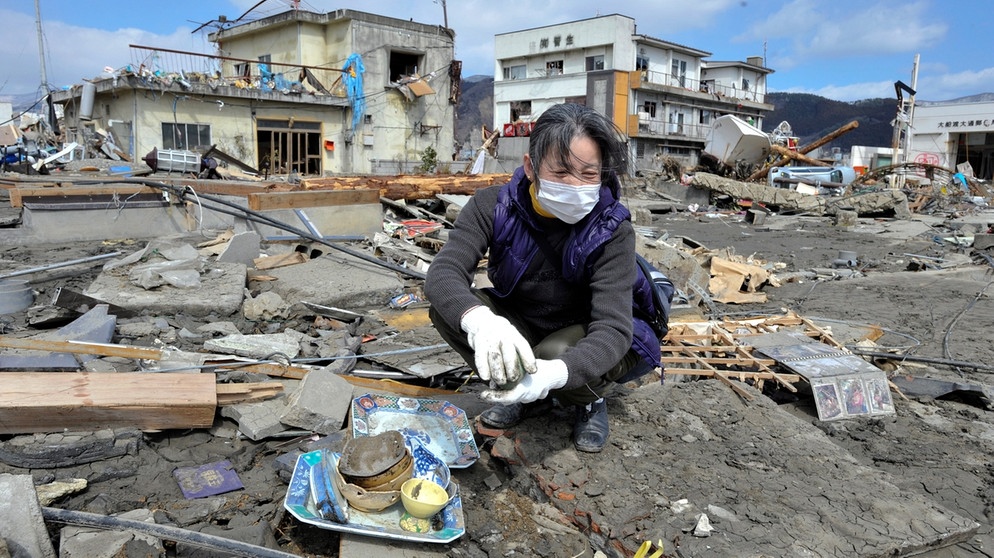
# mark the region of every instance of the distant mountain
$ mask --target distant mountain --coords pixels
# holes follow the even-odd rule
[[[851,102],[841,102],[810,94],[796,93],[768,93],[766,97],[768,103],[774,106],[774,110],[765,116],[763,130],[769,133],[786,121],[802,146],[825,136],[852,121],[860,123],[856,129],[844,134],[823,148],[840,147],[844,153],[848,153],[852,145],[887,147],[891,145],[893,136],[893,121],[897,113],[897,100],[880,98]]]
[[[462,80],[460,99],[456,110],[455,141],[465,149],[476,148],[482,144],[482,126],[486,126],[488,130],[493,126],[493,78],[489,76],[476,75]]]

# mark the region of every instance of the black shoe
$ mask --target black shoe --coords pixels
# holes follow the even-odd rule
[[[575,447],[578,451],[594,453],[600,452],[606,444],[609,433],[609,425],[606,402],[603,398],[598,401],[590,404],[590,410],[585,406],[577,405],[575,412],[575,421],[573,429],[573,439]]]
[[[500,429],[506,429],[515,426],[522,420],[546,414],[554,407],[551,397],[526,404],[518,403],[507,405],[496,405],[481,413],[480,420],[488,426]]]

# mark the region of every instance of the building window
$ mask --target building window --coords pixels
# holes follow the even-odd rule
[[[674,80],[674,82],[678,83],[680,87],[685,87],[687,66],[687,62],[683,60],[673,59],[671,69],[671,76]]]
[[[512,123],[520,120],[524,116],[530,116],[532,113],[532,104],[530,100],[528,101],[512,101],[510,104],[510,119]]]
[[[249,63],[238,63],[234,65],[235,76],[238,77],[246,78],[251,76],[251,68]]]
[[[750,90],[750,82],[747,78],[742,78],[742,82],[741,89],[745,92]]]
[[[647,114],[652,118],[656,118],[657,103],[653,101],[646,101],[643,106],[643,111]]]
[[[586,71],[604,70],[604,55],[597,55],[595,56],[590,56],[586,57],[585,62]]]
[[[638,71],[645,71],[649,69],[649,61],[648,57],[644,56],[636,56],[636,65],[635,69]]]
[[[705,125],[710,125],[713,115],[712,111],[708,110],[702,110],[700,113],[700,124]]]
[[[507,80],[524,79],[527,77],[526,65],[517,65],[505,67],[503,69],[503,79]]]
[[[261,63],[270,64],[271,62],[271,54],[267,54],[265,55],[258,56],[258,62]]]
[[[212,145],[211,138],[211,129],[209,125],[201,124],[167,123],[162,123],[162,147],[166,149],[189,150],[200,148],[208,148]]]
[[[391,52],[389,66],[390,76],[389,78],[391,82],[399,82],[405,76],[410,76],[416,74],[420,65],[421,56],[419,54],[400,52]]]
[[[554,61],[546,62],[546,76],[555,76],[563,74],[563,60],[558,60]]]

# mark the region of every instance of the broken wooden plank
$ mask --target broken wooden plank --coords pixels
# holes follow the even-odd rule
[[[0,347],[62,353],[98,355],[133,359],[160,360],[163,353],[159,349],[77,341],[50,340],[30,338],[16,338],[4,336],[0,338]]]
[[[679,368],[673,368],[667,367],[663,370],[665,375],[679,376],[677,375],[688,376],[713,377],[716,371],[703,369]],[[753,372],[744,371],[740,372],[727,372],[740,380],[754,380],[756,381],[773,379],[773,374],[768,372]],[[796,374],[789,374],[779,373],[778,376],[787,381],[794,383],[800,382],[802,378]]]
[[[348,205],[373,204],[378,204],[380,199],[378,190],[364,189],[357,189],[353,190],[318,190],[283,192],[252,193],[247,195],[248,208],[255,211]]]
[[[279,382],[251,382],[249,383],[231,383],[217,384],[216,389],[217,405],[221,406],[261,401],[273,398],[283,392],[284,386]]]
[[[309,261],[309,256],[302,252],[293,251],[289,253],[270,256],[259,257],[254,259],[253,263],[256,270],[265,270],[299,264]]]
[[[217,407],[216,378],[214,374],[182,373],[89,373],[7,372],[2,375],[3,381],[0,385],[0,434],[59,432],[67,430],[94,430],[129,427],[150,430],[207,428],[212,425]]]
[[[410,200],[431,198],[441,194],[460,194],[471,195],[481,188],[509,182],[511,174],[488,174],[486,175],[450,175],[416,176],[411,175],[388,177],[367,176],[363,177],[335,177],[305,178],[301,180],[301,184],[306,190],[317,189],[348,190],[373,188],[378,190],[380,196],[393,200]]]

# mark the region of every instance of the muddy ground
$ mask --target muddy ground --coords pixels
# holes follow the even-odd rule
[[[642,540],[662,541],[666,556],[888,556],[918,554],[935,557],[994,556],[994,469],[989,462],[994,446],[994,417],[985,394],[965,389],[942,398],[894,395],[895,415],[820,422],[810,395],[768,390],[747,401],[716,380],[671,379],[624,386],[609,402],[612,431],[608,446],[599,454],[576,453],[569,441],[571,410],[555,409],[548,418],[528,420],[511,432],[478,434],[481,459],[469,468],[452,470],[462,495],[466,534],[449,544],[400,543],[320,529],[297,521],[281,508],[286,485],[276,458],[306,444],[283,439],[255,442],[239,437],[232,422],[220,419],[212,431],[145,433],[135,453],[87,464],[49,469],[0,465],[0,473],[31,474],[38,484],[58,479],[86,478],[88,488],[53,502],[50,506],[109,515],[141,508],[152,509],[158,522],[234,538],[303,556],[383,555],[492,557],[503,556],[631,556]],[[791,310],[841,332],[846,324],[881,326],[888,332],[878,343],[933,362],[909,362],[891,374],[938,378],[984,387],[991,381],[993,305],[989,295],[990,265],[970,263],[970,250],[941,240],[948,230],[941,215],[930,220],[931,228],[911,234],[891,219],[862,219],[852,228],[837,227],[829,217],[770,216],[763,227],[743,222],[741,215],[678,212],[653,215],[652,227],[660,236],[687,237],[709,248],[731,247],[736,254],[787,264],[781,273],[831,267],[840,250],[857,251],[862,277],[806,280],[763,289],[770,299],[764,304],[714,306],[720,316],[775,315]],[[196,465],[229,458],[246,489],[205,499],[184,500],[171,473],[175,467]],[[28,264],[39,266],[121,249],[121,245],[0,246],[0,270]],[[81,291],[97,271],[76,269],[36,276],[40,301],[61,285]],[[25,313],[2,318],[4,333],[25,333],[28,319]],[[167,544],[163,555],[198,556],[220,555],[182,545]],[[945,269],[924,269],[914,262],[951,260],[958,253],[968,262]],[[482,409],[470,388],[457,399],[472,417]],[[714,530],[706,537],[693,534],[700,514],[706,512]],[[166,316],[173,330],[196,325],[188,318]],[[6,451],[24,437],[5,436],[0,441]],[[260,325],[232,319],[249,333]],[[57,546],[61,525],[48,524]],[[962,363],[981,364],[980,371]]]

